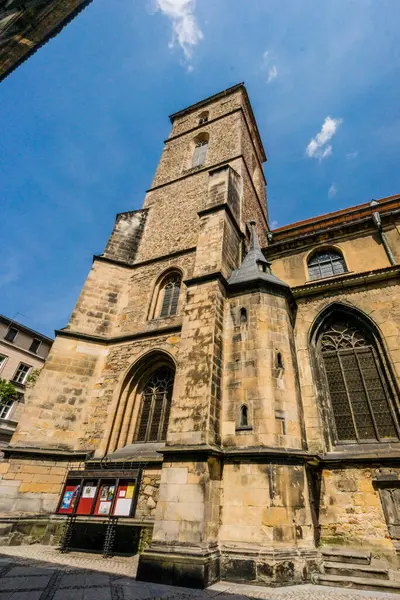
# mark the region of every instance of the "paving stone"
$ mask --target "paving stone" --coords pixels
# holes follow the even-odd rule
[[[54,569],[45,568],[34,566],[23,566],[14,566],[6,573],[5,577],[14,577],[23,576],[27,577],[36,576],[50,576],[54,573]]]
[[[291,586],[283,588],[275,588],[219,582],[206,590],[197,590],[151,583],[137,582],[134,578],[138,557],[117,557],[105,560],[98,554],[84,554],[72,552],[62,555],[54,547],[38,546],[0,547],[0,600],[241,600],[400,600],[397,594],[363,591],[313,585]]]
[[[33,577],[2,577],[0,580],[0,590],[12,590],[33,589],[31,590],[40,589],[44,589],[49,582],[51,576],[35,576]]]

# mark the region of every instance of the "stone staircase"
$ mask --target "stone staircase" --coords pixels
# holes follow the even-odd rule
[[[391,569],[387,564],[380,560],[372,557],[371,553],[357,550],[345,549],[337,549],[323,548],[321,552],[323,558],[321,573],[317,574],[313,577],[313,583],[320,585],[345,587],[394,593],[400,593],[400,572]]]

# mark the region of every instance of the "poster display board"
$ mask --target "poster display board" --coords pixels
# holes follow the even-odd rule
[[[121,479],[94,478],[90,479],[72,480],[67,480],[65,487],[62,494],[57,512],[60,514],[71,514],[104,517],[115,516],[122,517],[128,517],[132,515],[135,495],[136,483],[136,479]]]

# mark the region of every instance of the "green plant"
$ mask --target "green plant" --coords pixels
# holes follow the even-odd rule
[[[17,400],[18,396],[18,392],[13,384],[5,380],[0,378],[0,404],[5,403],[9,401],[13,401]]]
[[[32,369],[26,380],[26,383],[30,385],[28,386],[31,387],[35,384],[40,373],[40,369]]]

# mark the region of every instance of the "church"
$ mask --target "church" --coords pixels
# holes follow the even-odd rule
[[[203,588],[221,579],[275,586],[306,582],[399,592],[400,512],[400,419],[399,408],[400,348],[400,195],[381,199],[270,230],[263,167],[266,157],[246,88],[240,83],[173,114],[172,127],[142,209],[119,214],[103,254],[94,256],[92,267],[68,324],[56,333],[56,339],[0,465],[0,544],[44,543],[101,550],[106,557],[114,552],[140,552],[137,579]]]

